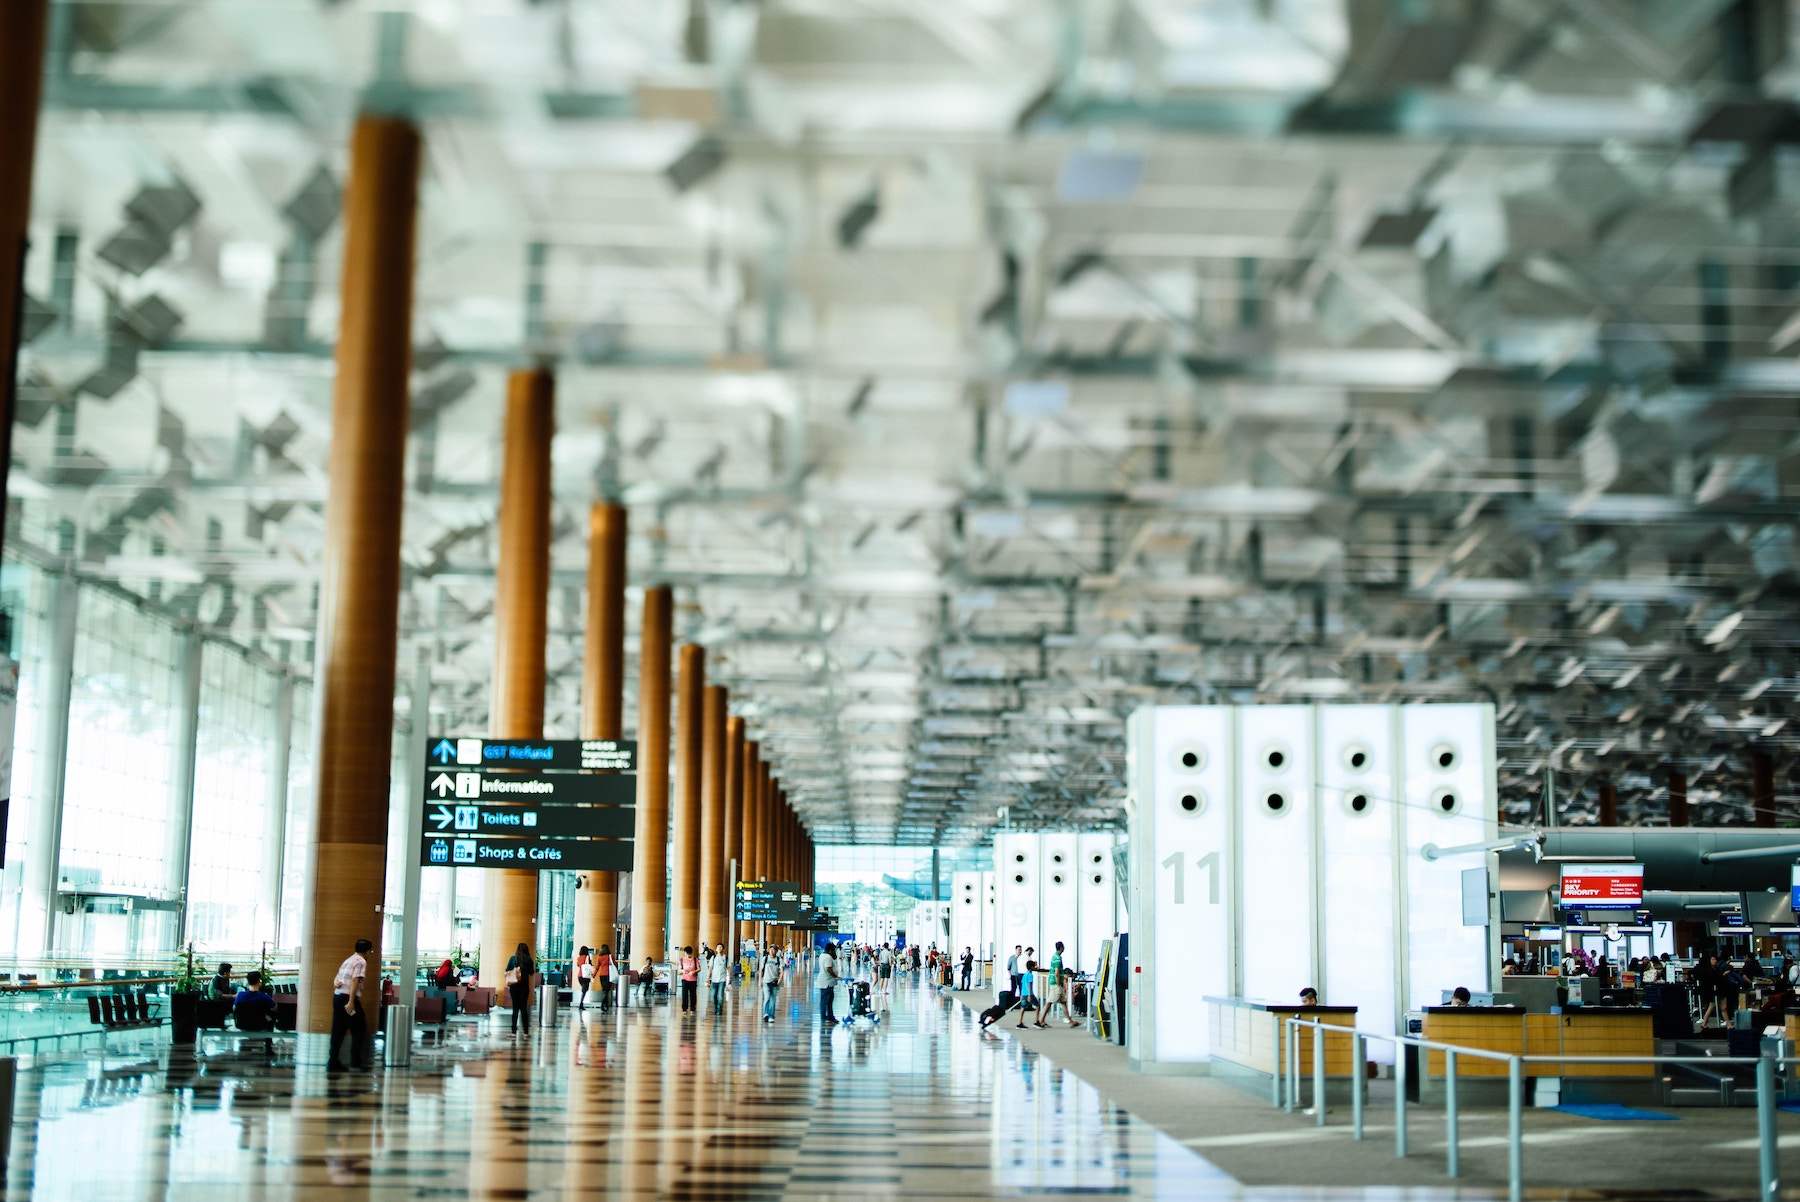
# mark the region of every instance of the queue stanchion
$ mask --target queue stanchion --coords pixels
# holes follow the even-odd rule
[[[1775,1058],[1766,1053],[1758,1059],[1756,1066],[1756,1085],[1758,1118],[1759,1174],[1760,1197],[1766,1202],[1772,1202],[1780,1196],[1780,1179],[1776,1122]]]
[[[1522,1194],[1523,1160],[1522,1121],[1524,1094],[1523,1057],[1513,1056],[1509,1060],[1509,1202],[1520,1202]]]
[[[1353,1140],[1362,1141],[1364,1137],[1364,1107],[1367,1070],[1366,1066],[1364,1038],[1360,1032],[1353,1032],[1351,1039],[1352,1098]]]
[[[1404,1158],[1407,1154],[1406,1101],[1407,1076],[1406,1065],[1406,1045],[1396,1040],[1396,1050],[1394,1080],[1395,1084],[1395,1153],[1397,1158]]]
[[[1321,1023],[1313,1028],[1313,1048],[1314,1106],[1316,1113],[1316,1125],[1324,1126],[1326,1122],[1325,1031],[1324,1024]]]
[[[1460,1163],[1458,1129],[1457,1060],[1456,1051],[1447,1049],[1445,1053],[1447,1153],[1447,1176],[1454,1177],[1460,1176]]]
[[[1269,1065],[1269,1102],[1278,1111],[1282,1106],[1282,1084],[1287,1072],[1287,1061],[1282,1055],[1282,1015],[1268,1015],[1274,1027],[1274,1062]]]

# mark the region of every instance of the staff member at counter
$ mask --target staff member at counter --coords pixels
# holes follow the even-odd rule
[[[1459,985],[1453,990],[1451,1003],[1452,1007],[1467,1007],[1471,1006],[1472,995],[1469,989]]]

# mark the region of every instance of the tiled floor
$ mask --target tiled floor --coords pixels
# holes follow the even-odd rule
[[[1201,1157],[1114,1107],[1088,1086],[1011,1040],[982,1039],[963,1006],[904,985],[882,1024],[825,1030],[813,1018],[810,993],[787,993],[775,1025],[764,1025],[747,1004],[720,1016],[684,1017],[667,1006],[565,1016],[559,1028],[513,1043],[505,1034],[470,1035],[419,1055],[413,1068],[330,1077],[222,1038],[204,1044],[198,1053],[75,1058],[22,1071],[7,1197],[91,1201],[116,1199],[668,1197],[673,1199],[946,1198],[1086,1193],[1124,1197],[1216,1199],[1238,1195],[1240,1187]]]

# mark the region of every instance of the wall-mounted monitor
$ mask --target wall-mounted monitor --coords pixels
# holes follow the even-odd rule
[[[1643,905],[1643,865],[1614,863],[1588,864],[1567,863],[1561,866],[1560,888],[1560,905],[1566,909],[1613,909],[1636,910]]]
[[[1718,922],[1721,929],[1730,928],[1743,928],[1748,925],[1746,917],[1741,911],[1721,912],[1718,917]]]
[[[1558,926],[1541,926],[1539,927],[1527,927],[1525,934],[1528,940],[1542,942],[1560,942],[1563,936],[1563,928]]]

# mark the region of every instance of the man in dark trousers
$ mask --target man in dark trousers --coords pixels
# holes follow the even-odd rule
[[[367,1047],[367,1027],[361,1004],[361,992],[368,972],[366,956],[373,950],[373,943],[366,939],[356,941],[354,953],[344,961],[334,979],[333,1015],[327,1071],[332,1073],[344,1071],[345,1066],[340,1059],[338,1049],[345,1035],[350,1037],[352,1065],[358,1069],[370,1069]]]
[[[965,950],[960,959],[961,977],[960,989],[967,992],[971,986],[971,979],[974,960],[971,948],[965,946]]]

